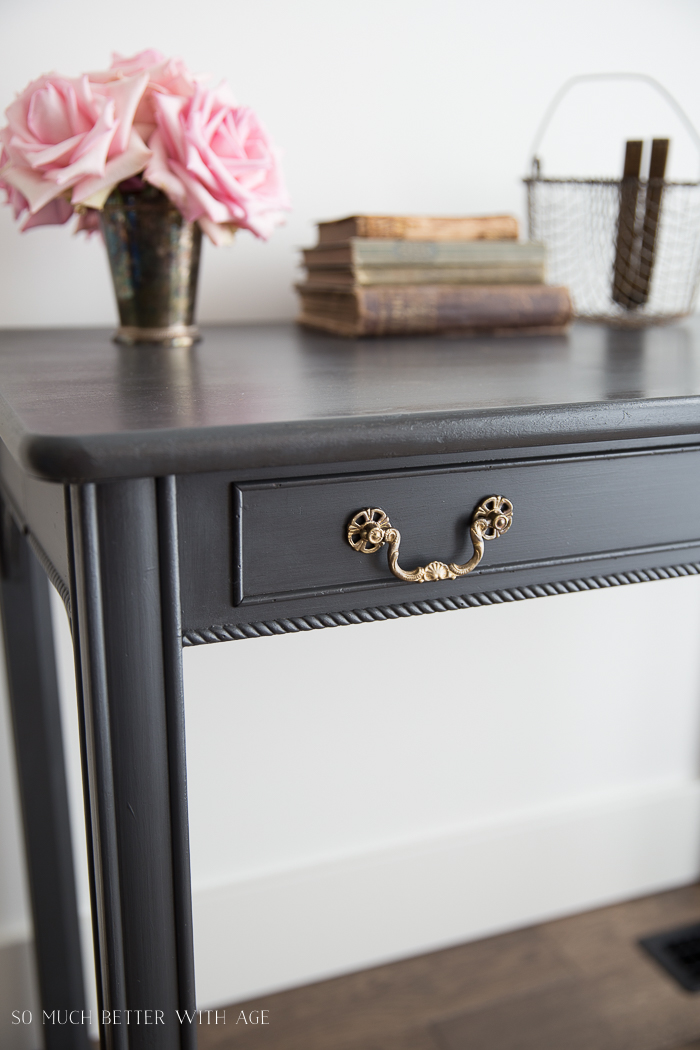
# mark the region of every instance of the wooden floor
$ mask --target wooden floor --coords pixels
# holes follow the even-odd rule
[[[261,1050],[700,1050],[700,995],[687,994],[637,946],[638,937],[700,921],[700,886],[696,885],[342,977],[227,1007],[225,1027],[200,1027],[199,1050],[236,1050],[255,1047]],[[269,1026],[235,1025],[241,1010],[269,1010]]]

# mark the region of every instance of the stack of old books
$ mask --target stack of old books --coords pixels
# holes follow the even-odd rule
[[[443,332],[448,333],[559,333],[571,321],[572,307],[568,289],[545,284],[545,248],[539,244],[518,242],[518,223],[512,216],[448,217],[357,216],[318,224],[318,246],[302,251],[307,278],[296,286],[302,302],[299,323],[338,334],[350,336]]]

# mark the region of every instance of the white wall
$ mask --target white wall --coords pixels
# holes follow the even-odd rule
[[[698,771],[700,581],[695,578],[313,634],[195,649],[185,653],[198,980],[201,1003],[221,1002],[694,878],[700,870]],[[523,210],[520,177],[537,123],[556,87],[572,73],[620,68],[657,75],[700,125],[697,61],[700,9],[694,0],[594,0],[584,5],[381,0],[329,4],[327,0],[185,3],[124,0],[117,6],[85,0],[0,0],[0,105],[35,75],[54,67],[70,73],[104,64],[112,48],[128,52],[153,44],[231,81],[240,100],[253,104],[283,148],[295,212],[267,246],[244,234],[231,250],[205,251],[200,319],[282,319],[293,315],[294,246],[312,242],[313,220],[362,210],[449,213]],[[40,229],[20,237],[6,209],[0,212],[0,325],[112,324],[116,315],[101,245],[70,238],[65,229]],[[666,119],[649,95],[617,87],[610,97],[593,90],[554,127],[559,142],[543,152],[549,171],[616,173],[625,136],[672,134],[674,174],[695,175],[694,159],[673,118]],[[0,718],[0,943],[22,949],[29,931],[6,730]],[[76,839],[81,818],[66,624],[58,613]],[[0,1025],[21,992],[0,993]],[[28,977],[20,995],[31,1000]]]

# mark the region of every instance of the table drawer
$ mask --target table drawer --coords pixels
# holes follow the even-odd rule
[[[421,591],[422,584],[402,583],[390,573],[385,549],[371,556],[356,552],[347,541],[347,526],[354,513],[364,508],[382,508],[401,534],[400,563],[406,570],[435,561],[465,563],[473,552],[468,526],[476,506],[491,494],[506,497],[514,505],[512,528],[496,540],[486,544],[483,560],[469,577],[493,576],[535,564],[566,564],[611,558],[637,550],[674,549],[698,543],[700,528],[700,449],[541,459],[440,469],[234,485],[234,604],[241,605],[361,590]],[[465,586],[462,579],[440,582],[448,590]],[[503,586],[494,579],[488,587]]]

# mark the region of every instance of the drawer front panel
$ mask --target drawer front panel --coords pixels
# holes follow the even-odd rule
[[[389,572],[385,550],[370,556],[353,551],[346,539],[346,526],[355,512],[368,507],[381,507],[401,534],[400,564],[407,570],[434,560],[463,563],[473,554],[468,527],[475,507],[490,494],[504,496],[514,504],[513,526],[504,536],[486,544],[484,558],[472,576],[494,575],[534,563],[570,563],[656,547],[680,548],[700,539],[700,450],[562,458],[407,473],[355,475],[234,486],[235,528],[234,605],[368,589],[420,592],[421,584],[402,584]],[[494,578],[487,586],[503,586]],[[393,594],[376,600],[397,600]]]

